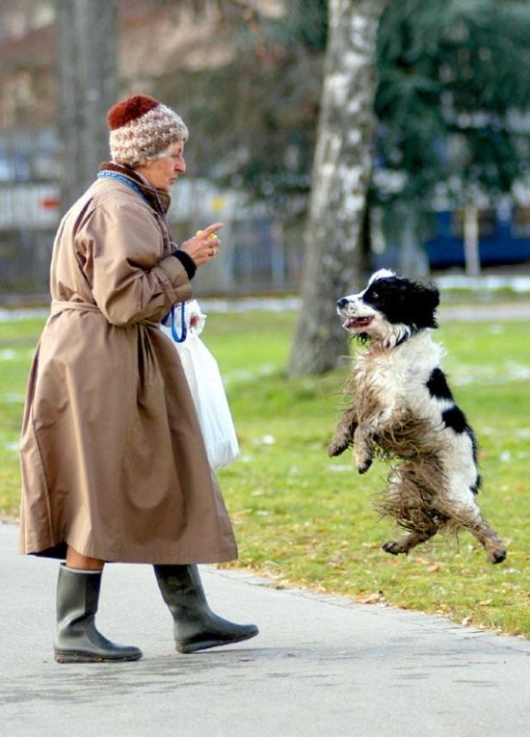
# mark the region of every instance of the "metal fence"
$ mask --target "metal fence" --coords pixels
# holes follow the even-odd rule
[[[201,296],[297,292],[300,281],[303,256],[301,235],[296,228],[284,229],[282,224],[258,207],[246,203],[238,193],[220,191],[205,181],[182,180],[176,187],[169,215],[170,227],[177,243],[213,221],[222,221],[225,226],[221,233],[222,245],[219,257],[200,270],[195,282],[196,293]],[[53,183],[22,183],[18,184],[0,183],[0,302],[35,300],[47,297],[49,267],[55,233],[59,222],[58,186]]]

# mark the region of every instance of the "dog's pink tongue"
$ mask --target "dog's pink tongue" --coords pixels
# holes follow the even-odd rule
[[[371,323],[373,317],[360,317],[356,318],[349,318],[344,321],[343,326],[345,329],[356,329],[360,328],[365,327]]]

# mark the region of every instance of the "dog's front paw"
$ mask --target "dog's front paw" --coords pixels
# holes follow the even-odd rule
[[[372,459],[367,460],[363,465],[357,465],[357,469],[360,475],[361,474],[362,475],[366,473],[370,468],[372,464]]]
[[[347,440],[334,438],[328,447],[328,453],[330,457],[334,457],[342,454],[348,448],[350,444]]]
[[[364,474],[368,471],[372,464],[373,459],[371,454],[368,450],[364,449],[365,450],[355,449],[355,463],[359,474]]]
[[[366,423],[358,425],[353,436],[354,454],[355,464],[359,473],[363,474],[367,472],[372,464],[374,454],[372,444],[372,436]]]

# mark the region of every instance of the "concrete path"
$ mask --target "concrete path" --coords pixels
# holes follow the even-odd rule
[[[477,302],[476,304],[456,305],[447,305],[441,304],[439,312],[439,322],[441,326],[448,324],[454,321],[466,321],[468,322],[485,321],[493,323],[497,321],[526,321],[530,320],[530,302],[503,303]]]
[[[260,626],[261,636],[242,644],[191,655],[174,654],[170,617],[161,600],[150,566],[111,565],[105,570],[98,624],[103,633],[117,642],[135,644],[144,650],[144,660],[127,664],[58,665],[53,661],[54,603],[57,562],[22,557],[16,553],[17,527],[3,523],[0,527],[1,618],[0,623],[0,730],[7,737],[335,737],[527,737],[530,733],[530,642],[453,625],[443,619],[294,590],[276,590],[267,581],[228,571],[201,568],[211,606],[220,614],[241,622],[254,621]]]

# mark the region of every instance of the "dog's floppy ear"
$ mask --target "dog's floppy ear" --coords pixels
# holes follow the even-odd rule
[[[415,283],[415,303],[416,307],[414,315],[414,321],[418,328],[437,328],[436,312],[440,299],[439,291],[434,284],[427,284]]]

